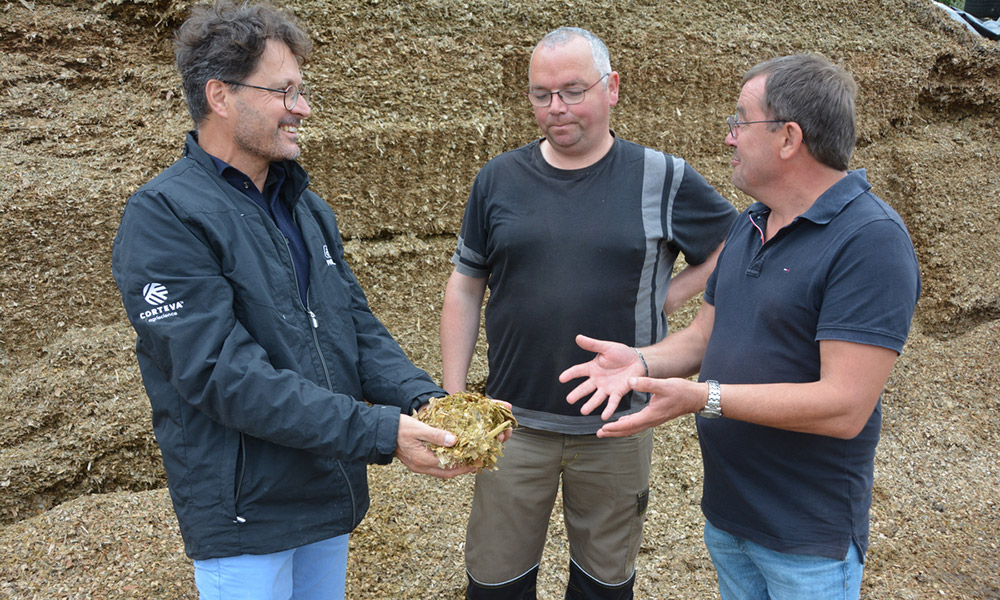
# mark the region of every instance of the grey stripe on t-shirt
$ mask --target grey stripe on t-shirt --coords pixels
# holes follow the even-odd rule
[[[662,339],[667,334],[667,323],[662,311],[668,289],[671,272],[661,268],[661,253],[666,251],[664,242],[672,241],[672,207],[684,173],[684,160],[673,157],[673,175],[666,203],[663,202],[666,181],[667,155],[647,147],[644,154],[644,165],[642,191],[642,217],[646,242],[645,256],[635,306],[635,337],[637,345],[650,345]]]

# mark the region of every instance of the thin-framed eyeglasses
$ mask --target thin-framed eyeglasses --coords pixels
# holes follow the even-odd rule
[[[290,111],[295,107],[300,96],[308,102],[310,91],[303,85],[298,86],[290,85],[285,89],[275,88],[270,88],[238,82],[225,80],[219,80],[226,84],[230,85],[246,87],[282,94],[284,107]]]
[[[745,121],[740,121],[738,113],[727,118],[726,120],[729,127],[730,133],[734,138],[739,136],[739,127],[745,125],[757,123],[787,123],[789,120],[767,120]]]
[[[533,90],[526,92],[526,95],[533,106],[538,107],[545,107],[549,106],[553,95],[558,95],[563,103],[567,105],[574,105],[583,102],[586,92],[595,86],[612,73],[606,73],[593,84],[585,88],[577,87],[567,88],[562,90],[548,91]]]

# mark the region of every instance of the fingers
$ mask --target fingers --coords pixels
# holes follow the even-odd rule
[[[656,393],[661,390],[665,380],[651,377],[629,377],[628,382],[629,388],[635,391],[640,392]]]
[[[608,400],[607,404],[601,415],[602,420],[607,421],[611,419],[621,400],[621,396],[611,396]]]
[[[414,437],[421,442],[426,442],[445,447],[451,447],[456,443],[457,439],[454,434],[444,430],[433,427],[421,422],[419,430],[415,433]]]
[[[576,336],[575,341],[580,348],[594,353],[599,353],[605,350],[611,346],[613,342],[609,342],[588,337],[581,334]]]
[[[646,414],[648,407],[639,412],[625,416],[611,423],[605,424],[597,433],[597,437],[626,437],[638,433],[655,425],[655,423],[648,422]]]
[[[595,339],[582,335],[576,335],[576,343],[583,349],[592,352],[598,355],[612,347],[614,343]],[[561,372],[558,378],[560,382],[565,383],[573,379],[591,376],[590,370],[593,361],[574,365]]]
[[[582,377],[586,377],[589,373],[588,368],[588,363],[581,363],[570,367],[565,370],[559,375],[558,379],[561,383],[565,383],[574,379]]]
[[[447,479],[478,471],[478,467],[465,466],[441,467],[437,455],[425,446],[425,442],[440,446],[451,447],[458,441],[450,432],[432,427],[405,415],[401,415],[395,455],[411,472]],[[498,436],[502,443],[512,435],[512,429],[507,429]],[[500,401],[503,404],[510,404]]]
[[[566,398],[568,403],[574,404],[582,398],[593,393],[598,389],[596,383],[593,379],[589,378],[582,382],[568,394]]]
[[[449,479],[477,471],[479,468],[461,466],[442,468],[438,466],[430,467],[420,473],[443,479]]]
[[[439,478],[448,479],[475,471],[475,467],[460,466],[448,467],[441,467],[436,455],[419,441],[402,444],[397,447],[396,456],[409,470],[415,473],[428,475]]]
[[[580,411],[582,415],[588,415],[602,405],[606,401],[613,402],[616,407],[620,398],[620,397],[611,396],[602,389],[598,388],[581,408]]]
[[[508,428],[497,437],[498,441],[502,444],[509,440],[513,433],[513,428]]]
[[[513,429],[509,427],[502,432],[497,436],[497,440],[502,444],[508,439],[510,438],[513,432]],[[493,397],[491,400],[503,406],[509,410],[513,410],[512,404],[506,401],[500,400]]]
[[[676,418],[691,411],[684,409],[683,396],[679,391],[685,386],[696,386],[697,384],[676,378],[660,379],[645,377],[631,377],[628,381],[629,385],[634,391],[651,393],[650,401],[643,409],[636,413],[622,417],[616,421],[604,425],[598,432],[598,437],[623,437],[637,433]]]

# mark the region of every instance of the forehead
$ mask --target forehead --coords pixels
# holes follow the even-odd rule
[[[298,83],[301,79],[298,61],[285,43],[273,39],[267,41],[265,49],[252,76],[271,83]]]
[[[745,83],[741,91],[738,102],[737,107],[738,114],[743,116],[750,115],[761,115],[764,111],[766,76],[762,75],[749,80]]]
[[[591,83],[598,77],[590,46],[585,39],[577,37],[567,43],[551,47],[541,46],[536,49],[529,65],[529,87],[536,88],[558,89],[567,85]]]

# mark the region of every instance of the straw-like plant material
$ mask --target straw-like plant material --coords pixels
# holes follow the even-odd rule
[[[525,94],[531,50],[540,37],[560,24],[586,27],[606,41],[621,85],[610,123],[618,137],[682,157],[741,210],[751,201],[732,185],[734,149],[724,143],[746,68],[780,53],[819,52],[850,69],[858,82],[858,144],[850,166],[865,169],[874,192],[900,212],[916,246],[923,286],[913,329],[885,390],[862,596],[871,600],[1000,599],[1000,512],[996,481],[1000,480],[1000,215],[996,116],[1000,109],[1000,43],[974,35],[929,0],[830,0],[803,2],[540,0],[272,0],[298,14],[316,45],[302,69],[313,113],[300,124],[301,159],[315,191],[336,210],[349,263],[376,314],[416,366],[441,381],[440,311],[470,187],[486,160],[541,136]],[[135,338],[110,273],[111,247],[127,196],[179,158],[185,132],[192,127],[174,62],[173,31],[194,0],[7,0],[0,3],[0,240],[0,519],[0,598],[197,600],[198,594],[175,519],[135,355]],[[460,600],[467,584],[463,547],[476,477],[442,480],[412,473],[396,461],[369,469],[371,507],[351,535],[346,596],[358,600]],[[718,596],[716,574],[702,540],[702,456],[692,416],[656,427],[649,500],[635,577],[636,598],[696,600]],[[563,598],[570,562],[561,499],[557,495],[538,575],[538,598]],[[482,329],[468,372],[468,390],[483,392],[488,374],[488,342]],[[697,297],[668,317],[671,332],[691,322],[702,301]],[[551,290],[562,301],[588,301],[577,288]],[[610,249],[619,241],[593,238]],[[573,341],[552,340],[553,350]]]
[[[449,396],[432,399],[427,407],[418,413],[418,418],[423,422],[452,433],[458,438],[455,446],[447,447],[428,444],[437,456],[441,467],[464,466],[493,469],[502,453],[502,445],[498,438],[506,429],[518,426],[516,420],[509,409],[479,393],[460,392]]]

